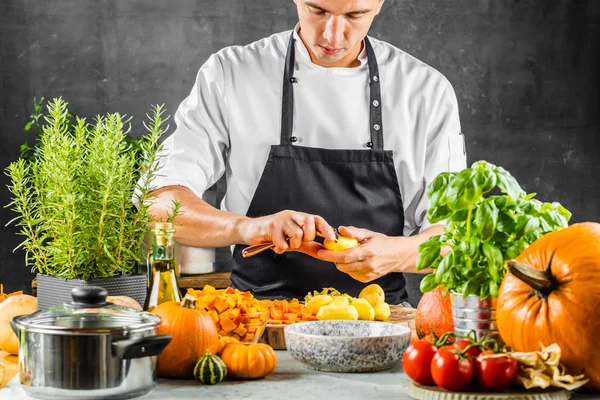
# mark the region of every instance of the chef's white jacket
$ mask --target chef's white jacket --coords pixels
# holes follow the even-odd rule
[[[165,141],[159,162],[160,168],[152,186],[156,188],[171,185],[184,185],[199,197],[225,173],[227,180],[227,191],[220,208],[245,216],[264,169],[271,145],[280,144],[283,68],[291,31],[285,31],[245,46],[227,47],[210,57],[200,69],[190,94],[180,105],[175,115],[176,129]],[[466,167],[466,150],[460,124],[456,96],[448,80],[438,71],[388,43],[369,37],[378,60],[381,88],[384,150],[392,150],[405,213],[404,235],[428,228],[426,187],[440,172],[461,170]],[[360,66],[353,68],[325,68],[312,63],[308,52],[295,28],[296,55],[294,76],[299,80],[294,86],[294,134],[298,139],[295,145],[333,149],[367,149],[366,143],[370,141],[369,120],[369,79],[366,50],[359,55]],[[306,193],[317,197],[319,193]]]

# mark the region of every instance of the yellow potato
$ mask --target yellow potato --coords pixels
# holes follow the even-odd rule
[[[354,238],[350,238],[339,235],[337,241],[332,241],[325,239],[323,244],[325,248],[331,251],[341,251],[349,249],[358,246],[358,240]]]
[[[336,305],[349,305],[350,303],[350,302],[347,296],[340,295],[342,296],[335,296],[333,297],[333,301],[329,304]]]
[[[359,316],[359,320],[374,320],[375,315],[375,311],[371,304],[366,299],[362,298],[357,298],[352,301],[351,305],[357,309]]]
[[[364,298],[374,307],[379,303],[385,301],[385,295],[383,289],[377,284],[370,284],[361,290],[360,295],[359,293],[359,298]]]
[[[333,305],[329,304],[331,305],[322,306],[316,316],[318,320],[358,320],[358,312],[356,308],[350,305]]]
[[[317,295],[313,297],[306,303],[306,306],[312,315],[316,315],[321,307],[329,304],[333,301],[333,297],[328,295]]]
[[[380,302],[374,307],[375,311],[375,319],[379,321],[385,321],[389,318],[391,314],[390,307],[387,303],[384,302]]]

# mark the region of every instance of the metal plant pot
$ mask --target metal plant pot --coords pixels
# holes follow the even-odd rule
[[[19,340],[19,355],[20,381],[29,396],[45,399],[124,399],[142,395],[150,391],[157,383],[157,357],[171,340],[171,335],[156,335],[161,317],[105,302],[107,293],[104,288],[87,286],[72,289],[72,303],[39,311],[29,315],[13,317],[11,324]]]
[[[500,335],[497,327],[496,318],[496,298],[490,297],[483,299],[476,295],[470,295],[465,298],[460,294],[452,293],[452,301],[454,330],[456,334],[467,335],[473,330],[477,339],[486,337],[491,338],[500,339]]]

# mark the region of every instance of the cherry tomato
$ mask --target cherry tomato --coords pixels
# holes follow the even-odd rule
[[[486,354],[494,354],[494,352],[490,350],[486,350],[477,357],[476,364],[476,371],[477,379],[480,385],[488,390],[499,391],[507,389],[516,378],[518,370],[517,360],[512,357],[508,356],[486,358]]]
[[[467,387],[473,379],[475,368],[475,359],[468,357],[459,357],[456,352],[458,350],[452,346],[444,346],[437,351],[431,363],[431,374],[436,385],[446,390],[453,391],[457,391]]]
[[[464,350],[469,346],[473,344],[470,340],[462,339],[454,343],[454,347],[460,350]],[[467,351],[467,355],[475,358],[481,353],[481,349],[478,347],[472,347]]]
[[[409,345],[405,351],[402,360],[404,371],[413,381],[423,385],[432,385],[434,382],[431,373],[431,363],[436,353],[437,349],[430,341],[425,338],[423,338]]]

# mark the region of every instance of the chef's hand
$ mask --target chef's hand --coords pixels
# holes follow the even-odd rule
[[[324,248],[317,250],[317,258],[326,261],[335,263],[338,270],[348,274],[356,280],[364,283],[372,281],[391,272],[402,272],[414,256],[416,245],[411,237],[392,237],[365,229],[341,226],[338,232],[343,236],[356,238],[359,242],[359,246],[343,251],[330,251]]]
[[[274,252],[280,254],[286,251],[300,251],[314,255],[319,249],[323,248],[321,244],[314,242],[317,232],[331,240],[335,240],[335,231],[321,216],[288,210],[274,214],[261,217],[246,219],[240,227],[240,235],[246,244],[253,245],[271,241],[275,243]]]

